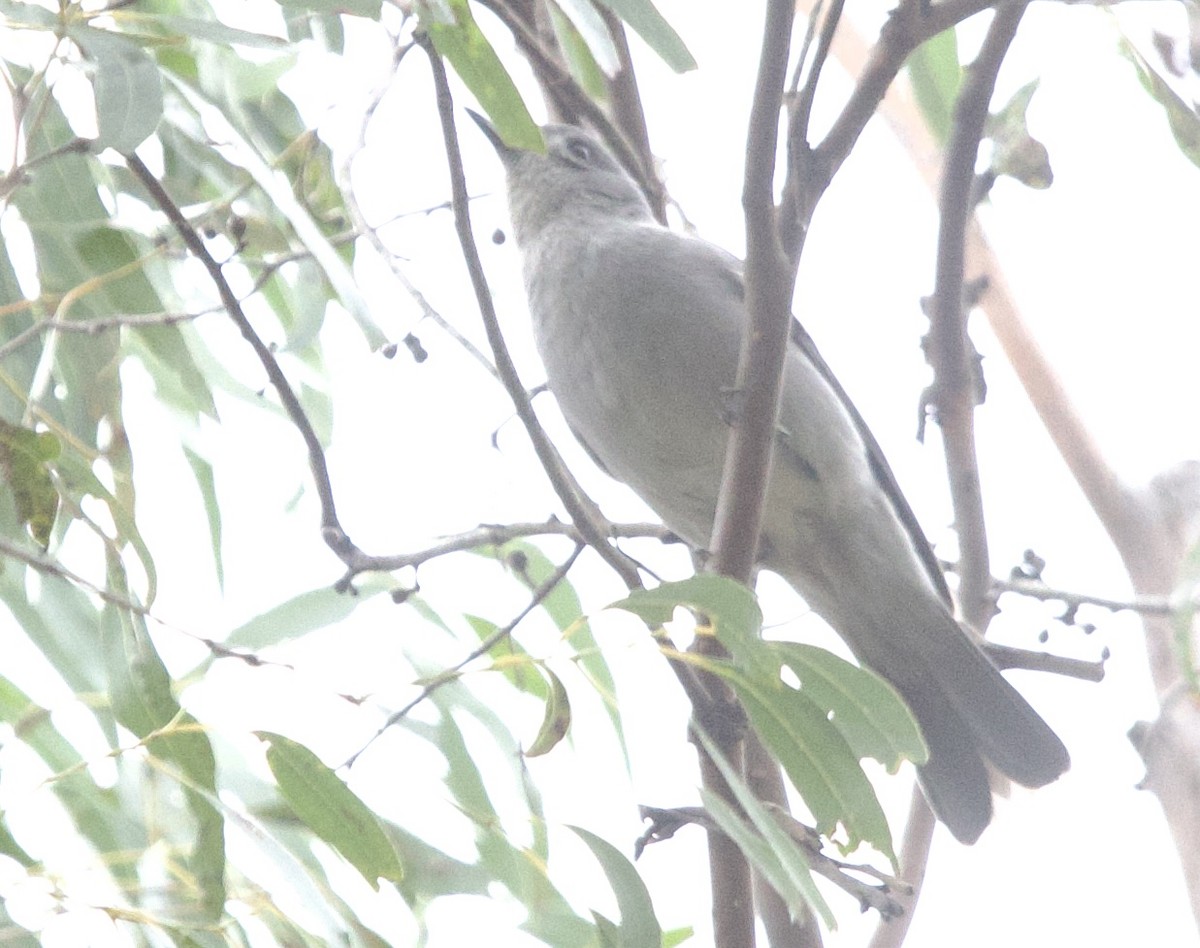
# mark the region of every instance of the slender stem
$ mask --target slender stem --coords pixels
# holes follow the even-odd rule
[[[497,370],[532,443],[539,460],[557,495],[588,545],[594,548],[630,587],[640,587],[641,581],[635,564],[610,544],[604,529],[592,512],[595,508],[578,493],[533,410],[504,340],[471,228],[468,196],[453,114],[453,103],[442,59],[427,41],[421,41],[429,60],[434,80],[437,109],[441,123],[451,183],[453,215],[461,249],[467,266]]]
[[[345,561],[359,552],[341,526],[337,514],[323,446],[273,353],[253,329],[219,264],[208,251],[198,233],[150,170],[134,153],[124,157],[128,166],[167,217],[184,242],[204,267],[215,286],[225,310],[250,345],[276,391],[286,413],[304,440],[315,486],[321,507],[321,523],[323,539]]]

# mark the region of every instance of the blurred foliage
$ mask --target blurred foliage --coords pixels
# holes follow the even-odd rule
[[[330,313],[346,314],[373,350],[390,343],[353,278],[356,235],[331,152],[279,86],[307,44],[341,56],[347,16],[377,21],[389,40],[409,41],[418,23],[509,142],[538,147],[539,135],[513,81],[466,0],[422,0],[401,10],[370,0],[253,0],[279,28],[259,33],[231,25],[205,0],[146,0],[110,8],[0,0],[4,28],[22,39],[4,65],[18,158],[0,181],[6,241],[0,253],[0,595],[8,625],[55,673],[106,744],[113,771],[105,777],[77,748],[73,730],[22,690],[20,663],[6,663],[0,685],[5,760],[34,761],[57,805],[55,832],[77,846],[39,849],[0,811],[0,857],[26,880],[49,880],[58,913],[80,901],[100,907],[130,944],[384,944],[337,871],[351,865],[373,889],[399,893],[422,940],[431,903],[448,895],[495,897],[497,885],[527,910],[523,929],[549,945],[677,945],[688,932],[662,932],[643,882],[626,854],[631,844],[572,826],[613,891],[620,921],[577,908],[587,899],[554,872],[544,807],[524,757],[553,753],[568,734],[580,679],[600,698],[622,754],[625,729],[612,672],[568,581],[538,599],[539,611],[562,636],[555,656],[581,672],[571,679],[549,667],[544,653],[502,633],[507,616],[457,615],[413,593],[399,607],[433,640],[465,652],[491,644],[478,661],[514,695],[545,710],[540,731],[516,733],[471,679],[429,659],[423,648],[406,653],[429,712],[397,717],[390,726],[430,749],[441,767],[398,771],[398,781],[434,783],[473,841],[473,856],[451,855],[426,841],[427,813],[389,819],[347,783],[347,769],[286,735],[263,731],[261,757],[241,753],[247,734],[223,733],[185,711],[187,690],[203,683],[220,657],[268,665],[259,653],[335,626],[395,586],[390,577],[361,577],[354,596],[325,587],[296,595],[233,630],[182,674],[171,675],[152,634],[158,567],[140,529],[139,477],[125,432],[125,363],[140,363],[178,428],[160,436],[183,453],[207,520],[213,569],[223,583],[223,509],[211,460],[189,434],[221,420],[218,404],[285,419],[277,405],[223,361],[201,316],[221,320],[222,301],[121,156],[139,148],[171,200],[253,298],[272,349],[299,380],[322,376],[320,329]],[[657,629],[682,605],[706,617],[733,657],[711,667],[730,681],[821,825],[891,856],[890,835],[859,760],[870,755],[891,768],[924,752],[911,720],[882,681],[822,652],[761,642],[757,607],[746,590],[704,577],[632,597],[620,604]],[[745,813],[713,812],[798,911],[811,904],[830,920],[803,858],[763,809],[746,799]],[[601,101],[617,57],[597,6],[575,0],[550,5],[549,25],[580,88]],[[909,69],[929,123],[945,138],[961,73],[953,31],[922,46]],[[674,70],[696,66],[684,43],[648,0],[601,0]],[[557,569],[537,545],[514,543],[475,551],[526,598]],[[1196,114],[1141,55],[1124,50],[1195,161]],[[295,385],[322,443],[329,441],[331,400],[319,387]],[[0,902],[0,940],[18,943],[32,934]],[[1008,112],[1020,138],[1031,88]],[[0,899],[16,899],[21,886],[5,883]],[[785,668],[803,684],[785,685]]]

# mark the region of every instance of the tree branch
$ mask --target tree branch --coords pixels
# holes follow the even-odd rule
[[[124,156],[128,166],[166,216],[189,249],[202,264],[216,288],[226,312],[250,345],[276,391],[285,411],[305,442],[314,483],[320,503],[322,535],[328,546],[345,562],[360,553],[343,529],[338,519],[323,447],[271,349],[263,342],[251,325],[223,273],[221,265],[210,254],[199,235],[163,187],[142,161],[133,153]]]
[[[737,372],[735,418],[729,438],[711,545],[715,571],[750,584],[756,559],[791,321],[790,300],[795,277],[779,240],[773,191],[776,139],[788,64],[794,11],[788,0],[771,0],[767,7],[759,65],[747,137],[747,153],[743,197],[747,235],[745,282],[746,320]],[[725,835],[709,833],[716,945],[726,948],[754,945],[754,917],[750,869],[737,847]],[[705,786],[736,806],[736,801],[714,763],[702,752],[701,767]],[[731,765],[744,769],[740,736],[719,745]],[[714,639],[698,638],[699,651],[719,652]]]
[[[943,166],[935,288],[930,304],[930,329],[927,352],[934,372],[933,399],[942,433],[959,546],[959,605],[968,623],[982,631],[991,618],[992,604],[988,594],[991,576],[973,422],[977,396],[974,355],[968,337],[963,301],[966,229],[973,212],[972,195],[977,157],[998,72],[1027,6],[1027,0],[1011,0],[997,7],[979,54],[968,69],[956,103],[953,124]]]

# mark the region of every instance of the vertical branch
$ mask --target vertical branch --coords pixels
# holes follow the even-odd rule
[[[968,70],[955,109],[954,122],[945,158],[939,201],[941,211],[935,285],[930,314],[929,356],[934,372],[934,398],[943,440],[959,545],[960,605],[968,622],[982,629],[989,618],[990,569],[973,422],[976,399],[976,380],[963,303],[965,239],[972,212],[971,195],[978,152],[998,72],[1025,11],[1027,0],[1012,0],[997,7],[979,54]]]
[[[730,435],[712,539],[713,560],[716,571],[748,583],[756,560],[790,321],[790,301],[793,277],[777,233],[773,185],[779,119],[790,49],[794,6],[786,0],[771,0],[767,8],[762,49],[749,125],[743,200],[747,231],[746,297],[747,317],[739,359],[734,423]],[[754,919],[751,872],[741,852],[724,835],[710,834],[715,935],[718,947],[754,945]],[[729,799],[731,795],[712,762],[702,757],[704,784]],[[741,739],[733,735],[721,749],[736,766],[744,767]]]

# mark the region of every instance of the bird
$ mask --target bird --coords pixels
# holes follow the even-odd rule
[[[504,164],[514,241],[520,253],[534,335],[551,391],[573,433],[604,471],[633,489],[674,532],[698,550],[710,542],[732,415],[730,405],[746,313],[742,261],[701,238],[674,231],[657,221],[639,186],[594,134],[572,125],[544,125],[545,152],[509,147],[487,119],[471,113]],[[859,662],[887,680],[901,695],[920,726],[929,754],[917,777],[932,810],[960,842],[973,844],[992,820],[992,769],[1026,787],[1046,786],[1069,768],[1069,753],[1057,735],[998,669],[975,636],[956,619],[942,570],[873,435],[803,327],[792,319],[758,563],[781,576],[842,637]]]

